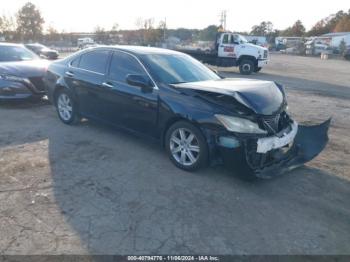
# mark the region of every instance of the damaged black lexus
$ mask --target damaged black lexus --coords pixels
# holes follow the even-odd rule
[[[76,123],[83,117],[103,121],[159,139],[166,150],[170,159],[177,167],[189,171],[194,171],[206,165],[225,163],[231,167],[242,177],[247,179],[258,178],[270,178],[282,174],[311,160],[323,150],[327,143],[330,120],[316,126],[302,126],[292,119],[287,112],[287,102],[283,87],[275,82],[241,79],[224,79],[190,56],[174,51],[144,47],[117,46],[87,49],[50,65],[45,79],[49,98],[56,107],[59,118],[66,124]]]

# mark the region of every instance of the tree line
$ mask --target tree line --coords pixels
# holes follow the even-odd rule
[[[216,25],[210,25],[202,30],[196,29],[179,28],[177,29],[166,29],[166,21],[160,21],[157,25],[153,18],[144,19],[139,17],[136,22],[137,30],[121,30],[116,22],[111,29],[106,29],[102,27],[98,26],[94,30],[96,41],[105,43],[110,41],[111,35],[114,35],[114,41],[118,35],[123,35],[124,40],[129,43],[136,42],[142,44],[153,44],[164,41],[166,37],[175,37],[183,41],[193,41],[197,40],[210,41],[214,39],[220,27]],[[39,41],[43,40],[56,41],[69,33],[59,32],[50,25],[44,32],[45,21],[39,9],[33,4],[29,2],[22,6],[14,16],[6,16],[4,15],[0,17],[0,35],[13,41]],[[301,20],[298,20],[291,26],[283,30],[275,29],[273,25],[270,21],[264,21],[257,25],[253,26],[250,32],[240,32],[246,34],[264,36],[271,40],[278,36],[318,36],[326,33],[337,32],[350,31],[350,8],[348,12],[340,11],[320,20],[307,32]]]

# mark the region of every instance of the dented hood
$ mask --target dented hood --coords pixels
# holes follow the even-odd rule
[[[49,61],[45,60],[38,59],[38,60],[23,61],[13,62],[4,62],[0,63],[0,74],[5,74],[23,77],[43,77],[46,72],[47,68],[49,64]]]
[[[233,97],[237,101],[252,110],[257,114],[266,115],[271,115],[280,110],[284,102],[284,96],[281,90],[274,82],[257,80],[243,79],[233,79],[227,78],[225,79],[184,83],[173,85],[179,89],[190,89],[195,92],[200,91],[211,92],[225,95]]]

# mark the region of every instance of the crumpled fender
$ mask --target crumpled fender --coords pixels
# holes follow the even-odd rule
[[[260,170],[251,170],[257,177],[262,178],[271,178],[282,174],[292,170],[310,161],[320,154],[327,144],[329,139],[328,136],[328,132],[331,121],[329,118],[328,120],[318,125],[308,126],[299,125],[298,132],[294,140],[293,146],[291,148],[288,152],[286,157],[272,165],[264,168]]]

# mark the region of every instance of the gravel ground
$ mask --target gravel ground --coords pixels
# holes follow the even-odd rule
[[[346,98],[350,97],[349,84],[350,63],[288,56],[273,55],[271,64],[261,73],[252,77],[280,81],[286,85],[290,109],[296,120],[302,123],[316,123],[333,116],[329,144],[324,152],[312,162],[277,179],[252,183],[242,182],[222,167],[208,168],[196,173],[186,173],[174,167],[158,145],[122,131],[88,121],[72,127],[64,125],[59,121],[53,107],[45,102],[34,104],[23,103],[0,105],[0,254],[209,254],[350,254],[350,187],[349,124],[350,104]],[[223,73],[231,77],[240,77],[234,69]]]

